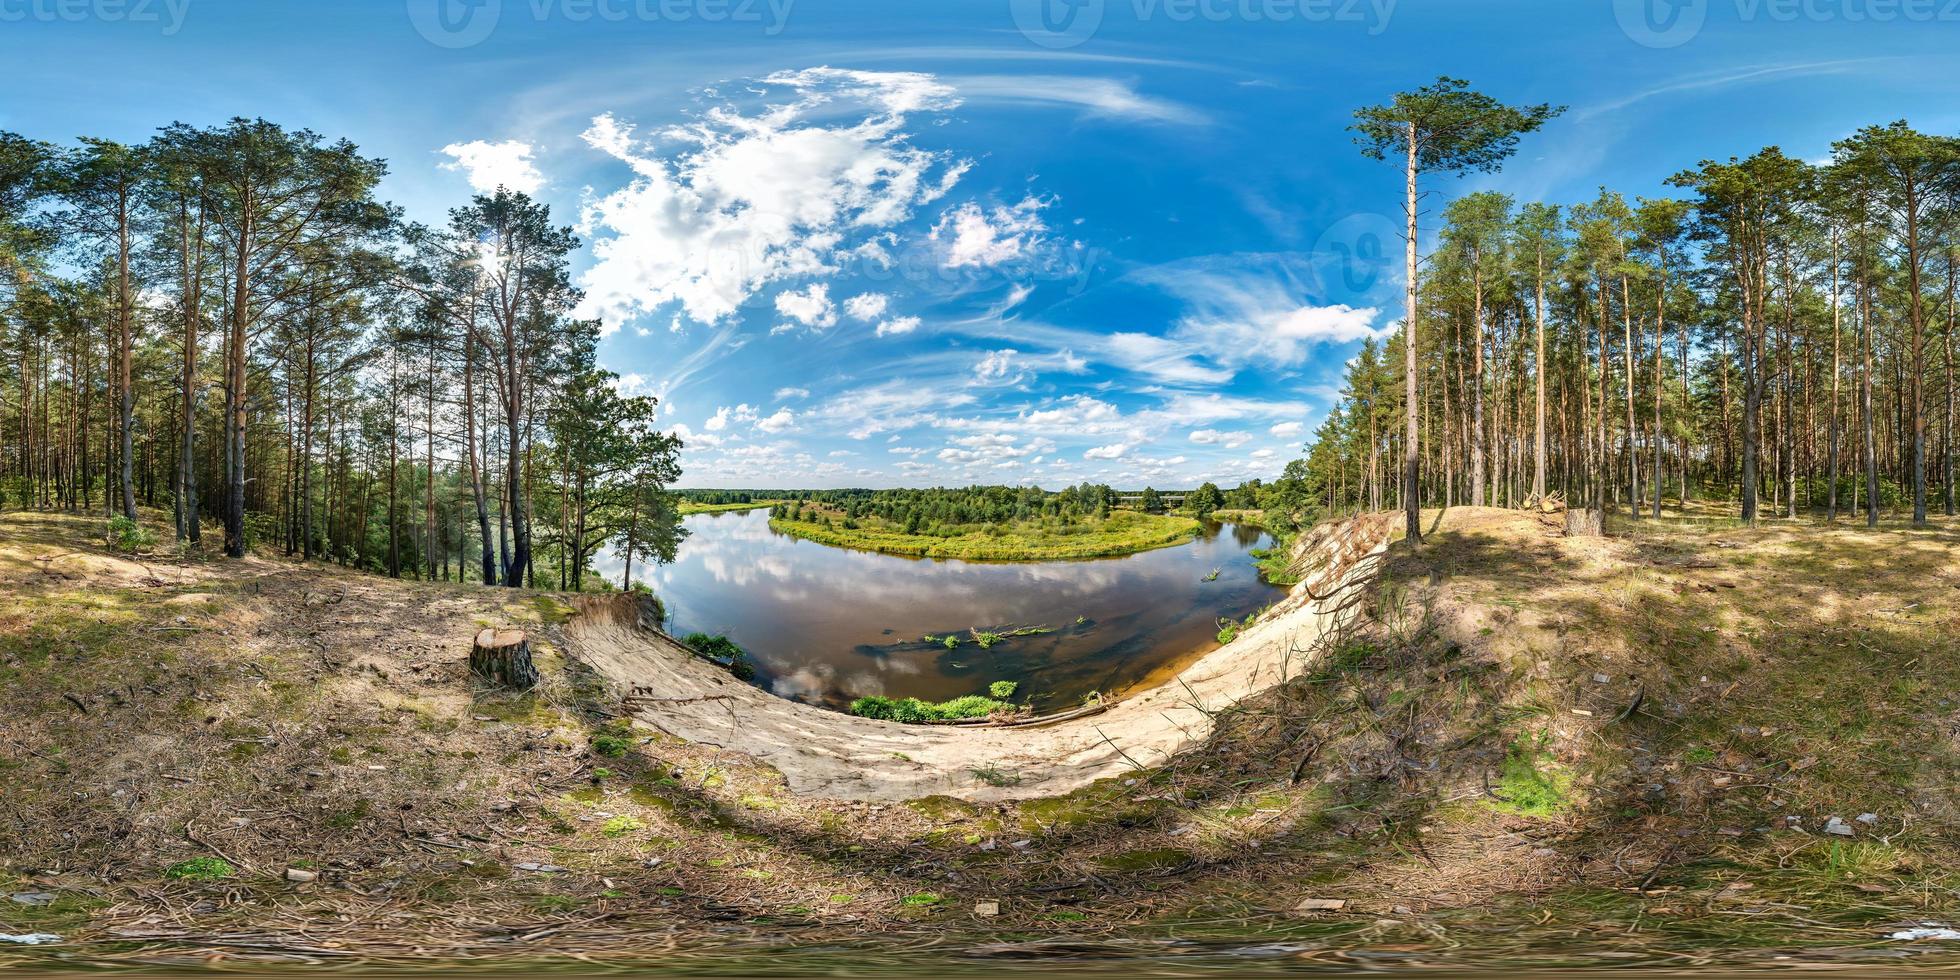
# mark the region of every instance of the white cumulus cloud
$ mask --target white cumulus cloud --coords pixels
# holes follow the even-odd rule
[[[1221,445],[1229,449],[1235,449],[1251,440],[1251,435],[1244,432],[1228,432],[1212,429],[1200,429],[1190,432],[1190,441],[1202,445]]]
[[[970,201],[944,213],[929,235],[944,249],[943,264],[948,268],[997,266],[1028,256],[1042,245],[1042,235],[1047,229],[1039,214],[1048,202],[1030,196],[1015,204],[998,206],[988,210]]]
[[[985,356],[975,367],[975,375],[983,381],[1002,381],[1015,371],[1015,358],[1018,352],[1011,348],[994,351]]]
[[[881,322],[877,326],[874,333],[878,336],[900,335],[910,333],[917,329],[921,323],[921,319],[916,316],[904,316]]]
[[[821,330],[837,323],[836,309],[828,295],[828,285],[823,283],[814,283],[802,291],[786,290],[775,297],[774,305],[778,312],[805,326]]]
[[[886,311],[889,304],[889,296],[883,293],[871,292],[853,296],[845,301],[844,310],[851,318],[864,322],[877,321]]]
[[[476,140],[465,143],[451,143],[439,151],[452,159],[440,165],[443,169],[463,172],[474,190],[488,194],[501,186],[524,194],[534,194],[544,185],[543,177],[530,160],[535,150],[531,144],[516,140],[493,142]]]

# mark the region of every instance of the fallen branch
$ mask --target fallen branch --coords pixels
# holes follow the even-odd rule
[[[210,851],[215,855],[237,868],[249,871],[255,870],[251,865],[234,857],[210,842],[198,836],[192,825],[187,822],[184,831],[184,835],[187,840]]]
[[[684,698],[656,698],[643,695],[628,695],[622,699],[623,706],[654,704],[685,704],[718,701],[732,701],[738,699],[732,695],[721,694],[700,696]]]

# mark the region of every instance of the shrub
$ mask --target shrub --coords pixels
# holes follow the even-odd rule
[[[1003,701],[1013,697],[1019,687],[1017,682],[1003,680],[994,682],[989,685],[989,693],[991,697]]]
[[[1001,712],[1012,712],[1017,708],[1009,703],[980,695],[969,695],[934,704],[915,698],[894,699],[881,696],[869,696],[853,701],[849,709],[851,714],[863,717],[912,724],[982,718]]]
[[[915,698],[893,699],[881,696],[870,696],[854,700],[849,709],[852,714],[873,719],[907,723],[921,723],[934,719],[929,705]]]
[[[116,515],[109,520],[107,538],[110,544],[119,550],[130,553],[146,550],[154,546],[156,542],[155,535],[135,521],[123,515]]]
[[[726,669],[739,680],[750,681],[755,677],[756,671],[745,650],[725,636],[695,632],[685,636],[681,642],[698,655]]]

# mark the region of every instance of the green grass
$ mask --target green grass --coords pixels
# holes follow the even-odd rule
[[[612,838],[618,838],[645,829],[645,823],[636,817],[623,815],[613,817],[605,822],[600,829],[605,836]]]
[[[1007,787],[1017,785],[1021,782],[1021,777],[1016,774],[1002,770],[995,766],[986,766],[970,770],[971,774],[981,782],[993,787]]]
[[[1201,524],[1190,517],[1118,511],[1105,520],[1068,524],[1024,522],[1008,526],[978,528],[951,535],[909,534],[868,517],[851,530],[842,526],[841,516],[833,515],[832,521],[771,518],[770,527],[781,533],[827,545],[904,556],[990,561],[1025,561],[1058,560],[1116,556],[1181,544],[1198,534]]]
[[[1227,645],[1234,641],[1243,630],[1253,624],[1259,614],[1255,612],[1247,615],[1242,621],[1236,621],[1224,618],[1218,620],[1219,629],[1216,635],[1217,642],[1221,645]]]
[[[1495,793],[1498,798],[1492,805],[1503,811],[1529,817],[1545,818],[1553,816],[1566,809],[1571,803],[1569,795],[1570,777],[1559,769],[1539,738],[1521,737],[1510,745]]]
[[[184,880],[205,881],[222,879],[232,876],[237,871],[230,863],[222,859],[213,857],[197,857],[173,864],[164,870],[164,878],[172,880]]]

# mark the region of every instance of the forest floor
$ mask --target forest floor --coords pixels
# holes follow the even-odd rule
[[[1213,737],[1169,762],[1053,799],[977,804],[945,797],[878,805],[793,796],[780,774],[738,753],[663,737],[618,721],[618,693],[562,651],[568,604],[547,594],[395,580],[269,558],[117,557],[102,547],[99,517],[0,513],[0,933],[58,935],[48,946],[0,945],[0,967],[270,966],[588,968],[599,962],[684,972],[903,975],[1058,970],[1379,968],[1385,966],[1954,966],[1960,942],[1893,935],[1960,926],[1960,524],[1944,518],[1927,530],[1772,521],[1751,529],[1706,513],[1655,521],[1614,520],[1605,539],[1565,539],[1520,513],[1460,508],[1426,517],[1434,530],[1421,550],[1393,548],[1362,623],[1305,676],[1219,712]],[[483,625],[521,625],[538,640],[544,684],[519,696],[473,686],[464,663],[471,634]]]
[[[1091,519],[1065,525],[1050,521],[1026,521],[1003,525],[963,526],[957,534],[906,533],[904,528],[875,517],[860,518],[858,528],[844,527],[845,514],[841,510],[808,504],[803,520],[773,517],[769,526],[778,532],[832,546],[911,557],[1016,562],[1113,557],[1182,544],[1199,534],[1202,524],[1189,516],[1117,510],[1104,519]]]

